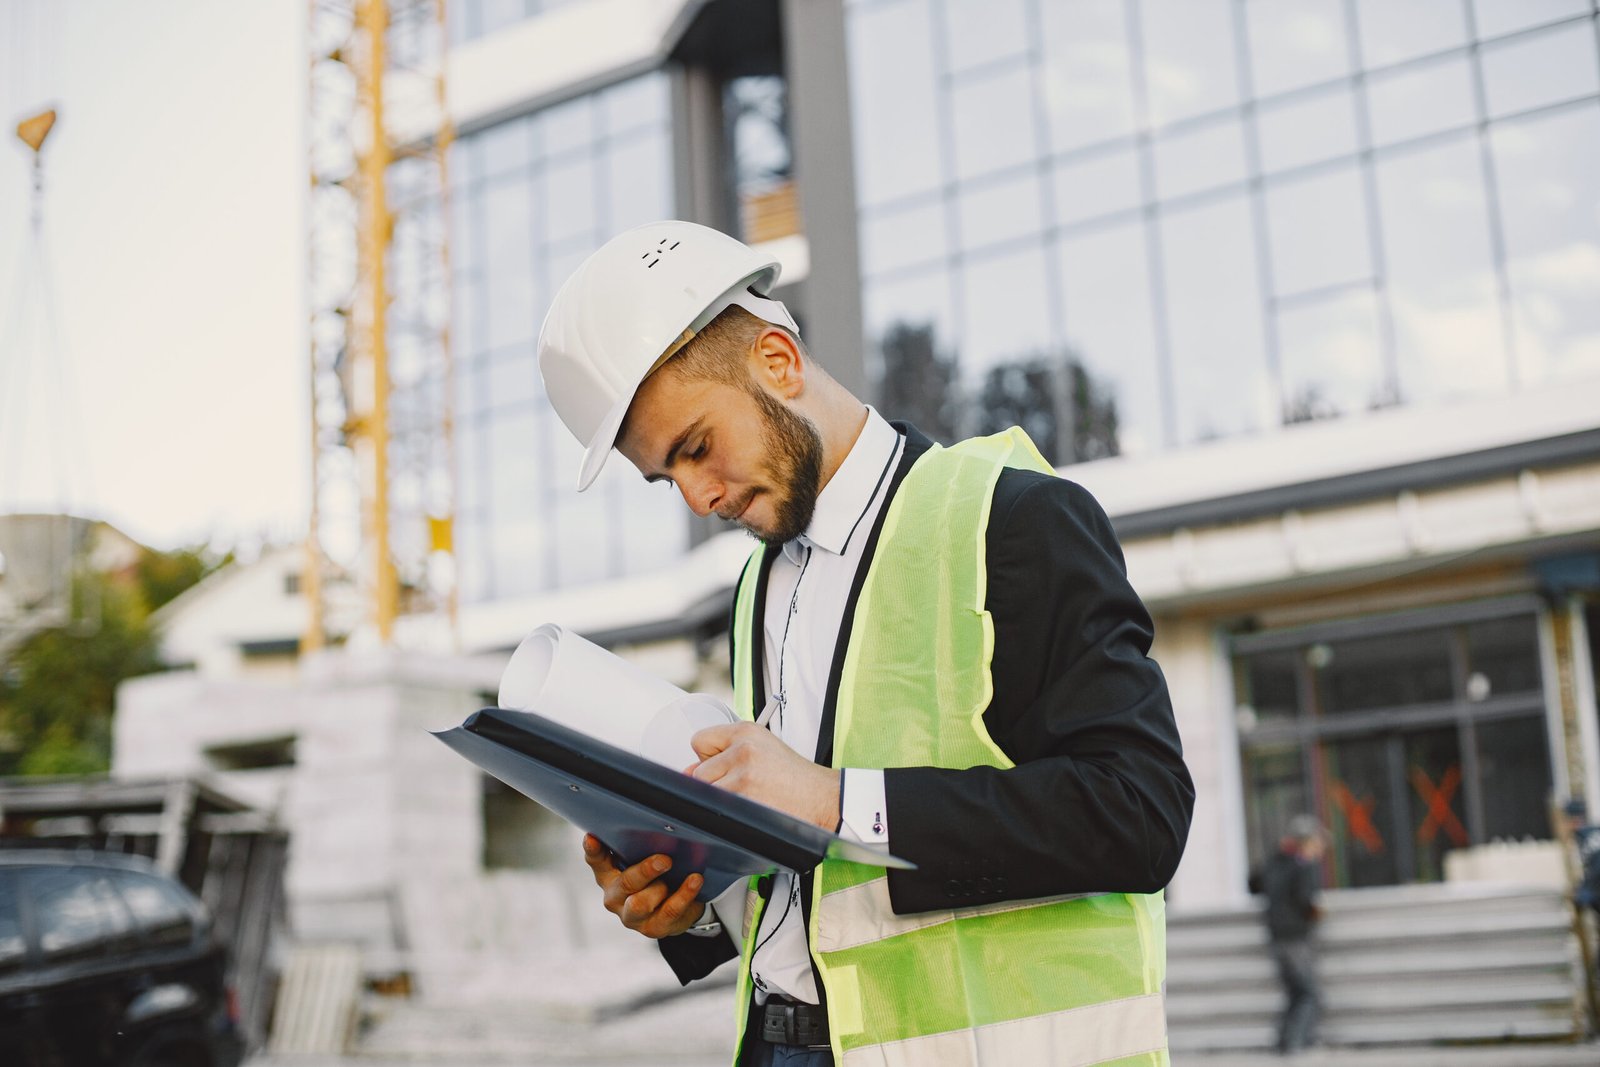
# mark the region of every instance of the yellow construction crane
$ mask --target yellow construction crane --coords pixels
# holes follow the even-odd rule
[[[448,154],[453,134],[445,103],[444,70],[448,41],[443,0],[311,0],[309,21],[310,301],[312,493],[304,588],[310,618],[301,646],[309,652],[330,642],[328,589],[332,581],[350,581],[361,590],[365,620],[383,645],[394,643],[399,616],[427,615],[448,624],[428,628],[431,643],[455,643],[457,602],[453,552],[452,374],[449,325]]]

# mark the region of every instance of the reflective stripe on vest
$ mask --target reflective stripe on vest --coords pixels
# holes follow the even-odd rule
[[[809,941],[826,996],[834,1056],[839,1065],[1004,1065],[1019,1063],[1157,1065],[1167,1064],[1162,986],[1166,966],[1162,895],[1107,894],[1040,899],[905,916],[893,914],[882,868],[828,860],[816,871]],[[989,736],[981,718],[992,697],[993,624],[986,610],[986,535],[994,486],[1007,466],[1052,472],[1025,434],[1017,429],[943,449],[936,445],[916,461],[887,507],[879,542],[856,604],[835,707],[834,766],[868,768],[932,765],[951,768],[1013,765]],[[751,719],[754,690],[748,641],[762,639],[753,604],[762,553],[756,552],[742,577],[735,606],[735,696],[739,715]],[[740,980],[740,1039],[750,992],[749,968],[761,904],[751,892]]]

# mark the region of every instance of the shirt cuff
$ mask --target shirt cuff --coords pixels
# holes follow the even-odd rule
[[[889,841],[886,807],[884,774],[882,770],[848,768],[843,771],[841,836],[853,841],[887,848]]]

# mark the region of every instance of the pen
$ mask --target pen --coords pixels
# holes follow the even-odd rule
[[[758,727],[768,727],[773,716],[781,707],[781,701],[776,695],[769,698],[755,722]]]

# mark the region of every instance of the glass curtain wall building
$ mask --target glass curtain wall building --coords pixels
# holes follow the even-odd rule
[[[457,548],[464,604],[488,606],[635,575],[668,574],[703,535],[669,486],[649,486],[617,461],[588,494],[572,491],[580,452],[547,406],[534,363],[534,339],[555,288],[587,253],[630,225],[677,214],[786,247],[785,292],[813,339],[839,329],[820,357],[868,387],[878,408],[946,440],[1019,422],[1053,460],[1096,489],[1221,454],[1272,493],[1295,495],[1318,476],[1269,461],[1323,435],[1391,427],[1386,443],[1350,461],[1366,495],[1238,513],[1221,482],[1168,494],[1182,520],[1113,513],[1131,560],[1167,553],[1146,596],[1161,622],[1158,653],[1180,686],[1201,787],[1218,790],[1184,896],[1217,904],[1233,899],[1291,811],[1316,810],[1336,832],[1335,885],[1439,880],[1445,852],[1502,837],[1547,836],[1551,788],[1580,790],[1583,771],[1563,747],[1552,633],[1592,650],[1600,611],[1538,595],[1540,553],[1595,551],[1592,529],[1553,545],[1534,521],[1497,558],[1459,567],[1419,536],[1427,487],[1394,474],[1487,449],[1468,432],[1455,453],[1419,461],[1402,439],[1441,411],[1520,412],[1518,447],[1555,435],[1527,416],[1530,401],[1600,392],[1600,16],[1591,0],[766,0],[660,0],[662,42],[619,61],[586,0],[464,0],[451,6],[455,43],[475,60],[514,40],[502,79],[521,85],[465,119],[452,162],[460,518]],[[1196,607],[1183,558],[1227,541],[1251,559],[1272,556],[1302,526],[1345,523],[1344,547],[1386,539],[1396,511],[1407,530],[1397,556],[1282,572],[1208,590],[1225,608]],[[541,47],[596,56],[593,68],[557,85],[515,62]],[[1503,497],[1456,503],[1447,524],[1502,538]],[[1315,579],[1332,606],[1308,623],[1295,583]],[[1428,589],[1405,584],[1418,559],[1431,568]],[[1521,475],[1473,458],[1486,479]]]
[[[998,384],[1021,369],[1058,375],[1083,426],[1052,450],[1058,463],[1112,453],[1135,455],[1364,411],[1585,379],[1600,372],[1600,230],[1591,177],[1600,170],[1600,86],[1593,7],[1587,2],[1320,0],[1074,0],[855,0],[847,5],[866,320],[881,368],[895,374],[922,361],[955,363],[976,427],[923,416],[945,431],[988,427],[1016,412]]]
[[[646,485],[626,463],[610,463],[589,492],[574,492],[582,451],[562,426],[544,396],[535,361],[536,336],[554,291],[582,259],[617,231],[673,214],[669,97],[666,76],[654,72],[460,138],[453,153],[454,322],[456,331],[459,518],[458,547],[464,603],[518,597],[565,586],[657,570],[686,550],[689,532],[671,487]]]

